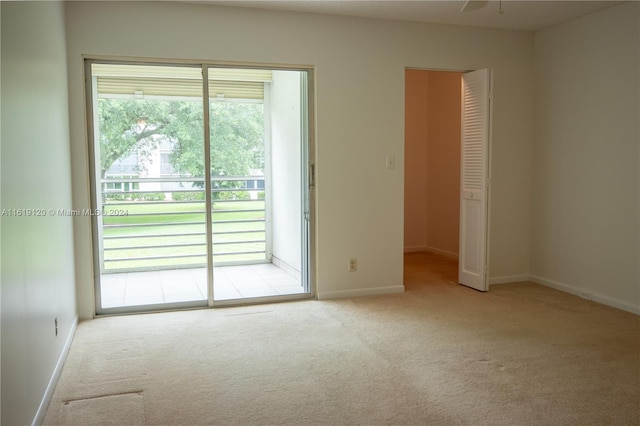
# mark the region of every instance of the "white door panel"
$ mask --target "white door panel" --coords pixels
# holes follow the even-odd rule
[[[459,283],[481,291],[488,291],[487,270],[487,252],[488,180],[490,97],[490,70],[484,69],[464,74],[462,80],[462,130],[461,163],[460,238]]]

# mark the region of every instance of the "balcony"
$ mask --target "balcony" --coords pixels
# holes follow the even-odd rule
[[[111,178],[101,180],[103,215],[98,216],[101,280],[101,308],[109,308],[207,300],[206,277],[206,212],[204,178],[169,177],[159,178]],[[271,263],[269,235],[267,227],[267,204],[264,194],[264,176],[243,176],[239,177],[216,177],[212,179],[212,238],[214,273],[214,300],[228,300],[304,293],[299,272],[288,268],[281,269]]]
[[[102,180],[102,206],[105,214],[99,218],[99,239],[101,246],[101,272],[106,273],[206,267],[206,210],[203,178],[166,177],[162,178],[108,178]],[[214,265],[248,264],[269,262],[265,225],[266,205],[264,194],[264,176],[246,176],[242,177],[217,177],[212,179],[212,232]]]
[[[103,308],[115,308],[140,305],[175,303],[207,300],[207,281],[205,268],[184,269],[107,274],[103,275],[101,283],[101,303]],[[214,267],[214,300],[221,301],[278,296],[305,293],[299,279],[272,264],[257,264],[250,265]]]

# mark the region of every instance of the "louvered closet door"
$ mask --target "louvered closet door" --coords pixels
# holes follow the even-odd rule
[[[462,163],[461,167],[460,236],[459,271],[459,283],[481,291],[488,291],[487,268],[488,167],[489,147],[489,106],[490,70],[484,69],[464,74],[462,80],[462,144],[461,149]]]

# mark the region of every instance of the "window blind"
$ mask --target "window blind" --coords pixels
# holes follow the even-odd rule
[[[92,64],[92,74],[96,77],[98,95],[129,95],[191,97],[202,97],[201,69],[192,67],[177,67],[134,65]],[[209,95],[213,98],[250,99],[264,99],[264,83],[272,81],[272,70],[256,69],[218,68],[209,68]]]

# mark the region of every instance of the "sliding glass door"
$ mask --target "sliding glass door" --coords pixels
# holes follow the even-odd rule
[[[96,312],[103,313],[179,308],[309,296],[309,220],[310,215],[308,169],[308,71],[181,65],[138,64],[88,61],[86,66],[92,183],[93,223],[96,290]]]

